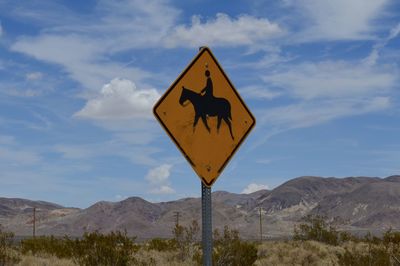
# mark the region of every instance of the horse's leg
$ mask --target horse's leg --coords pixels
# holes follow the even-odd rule
[[[193,133],[195,130],[195,128],[197,124],[200,117],[201,116],[195,115],[193,126]]]
[[[201,116],[203,122],[205,126],[209,133],[210,133],[210,129],[207,122],[206,115],[205,114]]]
[[[221,116],[218,116],[217,129],[217,133],[219,133],[219,129],[221,124],[222,118]]]
[[[227,116],[223,116],[225,117],[223,118],[225,122],[226,122],[229,127],[230,133],[233,141],[234,137],[232,132],[231,123],[228,117]]]

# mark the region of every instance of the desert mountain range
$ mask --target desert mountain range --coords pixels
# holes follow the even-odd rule
[[[296,223],[307,214],[323,215],[340,229],[356,232],[374,231],[379,232],[391,228],[400,230],[400,176],[392,176],[384,178],[370,177],[325,178],[312,176],[303,176],[291,180],[271,190],[262,190],[249,194],[238,194],[222,191],[212,192],[213,216],[213,228],[222,228],[226,225],[239,231],[243,238],[259,238],[259,212],[261,207],[264,237],[276,238],[290,236]],[[32,213],[35,206],[37,219],[36,226],[37,235],[61,235],[80,236],[86,231],[95,231],[106,232],[118,230],[126,230],[128,234],[143,239],[158,237],[171,237],[171,231],[176,222],[175,213],[180,212],[179,223],[187,226],[192,220],[197,220],[201,226],[201,198],[184,198],[175,201],[152,203],[138,197],[131,197],[118,202],[112,202],[100,201],[85,209],[63,207],[53,203],[12,198],[0,198],[0,224],[5,230],[13,231],[16,235],[27,236],[32,234]]]

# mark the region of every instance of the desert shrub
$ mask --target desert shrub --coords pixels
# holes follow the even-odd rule
[[[191,224],[187,227],[176,224],[173,230],[173,242],[175,245],[178,252],[177,256],[179,260],[184,261],[188,259],[193,259],[194,256],[196,256],[196,250],[197,250],[200,228],[197,221],[193,220]]]
[[[78,264],[87,266],[104,265],[126,265],[135,260],[133,253],[137,251],[139,247],[134,244],[134,240],[130,239],[125,233],[117,232],[112,232],[108,234],[100,234],[96,231],[91,233],[85,233],[82,239],[67,240],[68,245],[72,247],[72,253],[74,261]]]
[[[230,265],[234,266],[247,265],[253,265],[257,259],[257,248],[256,244],[244,241],[240,239],[239,234],[237,230],[229,229],[229,227],[225,226],[222,236],[217,229],[214,232],[214,241],[213,264],[216,265]]]
[[[258,258],[255,265],[260,266],[281,266],[285,265],[298,266],[304,265],[311,266],[318,266],[322,265],[327,266],[334,266],[338,265],[337,253],[341,253],[345,250],[339,246],[335,246],[315,241],[265,241],[260,245],[258,247]]]
[[[384,233],[382,240],[383,245],[388,249],[394,254],[400,257],[400,232],[396,232],[391,229],[390,229]]]
[[[162,251],[163,252],[176,250],[177,248],[177,244],[175,240],[176,239],[169,239],[153,238],[155,239],[151,239],[147,244],[147,249],[150,250]]]
[[[391,255],[389,251],[385,247],[381,245],[372,245],[366,250],[350,250],[348,247],[343,254],[337,254],[338,258],[339,265],[348,266],[378,265],[382,266],[386,266],[393,265],[391,262]]]
[[[294,233],[293,240],[313,240],[325,243],[332,245],[338,245],[340,241],[340,235],[338,231],[332,226],[327,224],[324,219],[320,216],[313,216],[309,215],[302,219],[305,221],[299,225],[294,227]],[[349,235],[342,235],[347,238]]]
[[[52,236],[38,236],[38,237],[26,239],[21,241],[20,247],[20,251],[24,254],[32,253],[33,255],[40,254],[47,254],[55,256],[59,258],[71,258],[72,256],[73,246],[68,243],[71,241],[68,237],[59,238]]]
[[[4,231],[0,228],[0,265],[13,265],[20,261],[20,258],[16,252],[13,247],[14,235],[12,232],[8,232]]]
[[[369,232],[362,238],[361,237],[361,241],[365,243],[371,244],[378,245],[382,243],[382,239],[378,237],[373,235]]]
[[[128,237],[126,233],[116,232],[112,232],[108,234],[101,234],[97,232],[90,233],[85,233],[81,239],[72,239],[68,237],[56,238],[52,236],[48,237],[44,236],[25,240],[21,242],[21,251],[25,254],[29,252],[33,254],[46,254],[56,256],[59,258],[71,258],[76,264],[88,266],[101,265],[114,265],[118,266],[126,265],[137,262],[137,261],[133,254],[140,248],[134,243],[134,240]]]
[[[374,236],[370,233],[366,234],[362,239],[358,240],[359,244],[362,245],[362,248],[355,248],[355,244],[345,247],[345,252],[338,255],[340,265],[344,265],[348,266],[353,265],[400,265],[400,232],[395,232],[390,229],[383,234],[382,238]]]

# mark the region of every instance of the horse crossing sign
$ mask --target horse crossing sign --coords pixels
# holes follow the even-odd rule
[[[212,53],[210,49],[203,46],[198,54],[169,88],[156,104],[153,109],[154,115],[180,150],[184,155],[204,184],[209,187],[214,183],[235,152],[254,126],[256,121]]]

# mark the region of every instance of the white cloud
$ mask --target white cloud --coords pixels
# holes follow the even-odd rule
[[[76,145],[72,146],[64,145],[56,145],[54,148],[55,151],[62,154],[63,157],[67,159],[83,159],[88,158],[94,155],[93,153],[93,149],[89,149],[89,148],[82,145]]]
[[[256,163],[263,164],[269,164],[273,161],[270,159],[258,159],[257,158]]]
[[[154,168],[149,171],[145,178],[150,184],[152,188],[150,189],[150,193],[155,194],[172,194],[176,192],[171,188],[171,187],[169,183],[169,178],[172,166],[172,165],[168,164],[164,164],[162,165]]]
[[[124,200],[128,198],[127,196],[123,196],[118,194],[116,196],[115,194],[115,199],[119,201],[120,201]]]
[[[14,136],[4,135],[0,135],[0,145],[12,145],[16,144],[15,138]]]
[[[323,61],[318,63],[308,62],[289,66],[283,69],[281,69],[264,76],[264,80],[269,84],[282,89],[288,93],[291,97],[299,97],[303,99],[309,99],[325,97],[333,98],[338,97],[361,96],[384,93],[389,91],[397,84],[398,78],[398,73],[397,69],[391,66],[383,66],[375,67],[360,63],[340,61]]]
[[[369,56],[364,59],[364,63],[367,65],[372,66],[376,64],[379,58],[381,50],[393,39],[400,35],[400,23],[399,23],[391,29],[387,37],[380,40],[374,45],[372,50]]]
[[[147,180],[152,184],[163,184],[167,182],[170,175],[170,170],[171,172],[172,165],[168,164],[164,164],[160,166],[154,168],[149,171],[145,178]]]
[[[378,27],[375,21],[383,12],[390,0],[371,0],[367,1],[361,0],[337,0],[333,1],[327,0],[288,0],[287,3],[302,13],[301,17],[303,25],[306,25],[304,30],[294,36],[304,41],[325,40],[352,40],[369,39],[374,38],[373,34]]]
[[[145,144],[142,146],[136,146],[121,139],[117,136],[113,136],[111,140],[107,141],[85,144],[59,144],[52,147],[52,151],[59,153],[63,158],[83,161],[87,159],[113,156],[121,157],[130,160],[132,163],[147,166],[153,166],[157,164],[157,161],[153,157],[154,154],[160,151],[159,148]]]
[[[169,186],[167,185],[163,185],[157,188],[153,188],[155,189],[150,190],[150,193],[155,194],[174,194],[175,192],[176,191]]]
[[[83,108],[83,109],[76,113],[75,116],[84,118],[99,119],[116,119],[139,118],[147,118],[151,117],[151,109],[160,96],[158,92],[154,89],[150,89],[146,90],[142,89],[137,89],[134,83],[128,80],[116,78],[109,83],[103,86],[99,95],[89,100]]]
[[[135,48],[147,48],[161,45],[161,39],[173,26],[179,11],[172,7],[162,0],[124,0],[119,2],[109,1],[99,1],[94,9],[93,14],[83,17],[60,5],[55,4],[48,7],[53,12],[48,12],[46,8],[39,9],[34,6],[23,6],[9,12],[24,19],[29,18],[37,22],[43,20],[45,27],[38,36],[30,37],[21,37],[10,47],[14,51],[24,53],[37,59],[63,66],[67,73],[73,79],[79,82],[88,90],[96,90],[104,84],[115,77],[130,78],[138,82],[152,75],[138,67],[127,66],[126,62],[122,63],[113,62],[110,56],[118,52],[124,51]]]
[[[53,34],[46,34],[35,37],[26,37],[20,39],[10,47],[14,51],[21,52],[31,56],[37,59],[64,66],[70,77],[79,82],[87,89],[92,90],[96,90],[110,80],[118,76],[125,78],[129,77],[139,81],[151,75],[139,68],[126,66],[120,64],[102,60],[101,59],[107,51],[107,46],[103,45],[103,42],[95,37],[75,35],[77,34],[66,33],[61,35]]]
[[[265,99],[270,100],[280,96],[282,93],[278,91],[274,91],[269,89],[265,87],[255,86],[246,86],[248,87],[241,88],[240,91],[241,94],[245,95],[250,98],[257,99]]]
[[[3,28],[0,20],[0,38],[3,34]]]
[[[165,41],[168,47],[198,47],[202,45],[217,46],[229,46],[252,45],[262,41],[282,35],[283,31],[278,24],[270,22],[267,18],[257,18],[247,15],[239,16],[237,19],[231,18],[227,15],[222,13],[218,13],[215,19],[207,21],[203,24],[199,16],[192,16],[192,24],[188,27],[184,25],[177,26]]]
[[[41,161],[41,159],[40,155],[35,152],[31,151],[17,149],[14,147],[10,148],[8,147],[0,147],[0,160],[1,160],[0,164],[17,165],[35,164]]]
[[[42,9],[32,6],[9,10],[14,16],[26,19],[33,19],[35,23],[40,22],[45,26],[39,35],[19,37],[15,43],[11,45],[11,50],[31,56],[37,59],[62,66],[68,76],[82,84],[91,93],[115,77],[128,78],[134,80],[139,84],[147,78],[157,79],[159,75],[152,75],[138,66],[131,66],[132,63],[113,61],[112,56],[132,49],[178,47],[197,47],[204,44],[216,46],[259,46],[263,46],[263,41],[281,35],[283,31],[278,24],[271,22],[265,18],[258,18],[247,15],[232,18],[224,14],[217,14],[216,18],[202,23],[195,15],[191,26],[176,25],[181,11],[171,6],[168,1],[160,0],[124,0],[119,2],[107,1],[99,1],[90,16],[83,17],[58,4],[50,5],[52,12],[45,12],[47,4]],[[64,20],[55,20],[60,17],[65,17],[66,13],[68,18]]]
[[[357,115],[384,110],[390,106],[390,97],[377,97],[362,99],[321,100],[290,105],[282,107],[272,108],[265,110],[263,117],[259,118],[260,123],[277,129],[284,130],[296,128],[308,127],[339,118],[347,116]]]
[[[38,80],[42,79],[43,75],[41,72],[30,72],[32,73],[27,73],[26,75],[26,79],[31,81]]]
[[[251,183],[240,193],[244,194],[248,194],[261,190],[265,189],[269,189],[268,185],[252,183]]]

